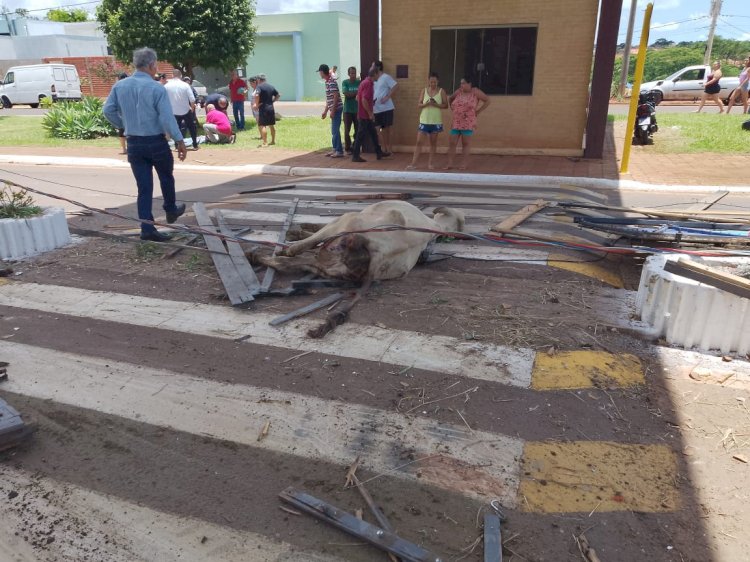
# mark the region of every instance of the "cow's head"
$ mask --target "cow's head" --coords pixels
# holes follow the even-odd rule
[[[349,234],[334,239],[324,244],[318,252],[318,261],[320,268],[326,272],[326,276],[354,281],[362,281],[367,277],[370,266],[370,254],[367,243],[367,238],[360,234]]]
[[[434,210],[433,219],[440,227],[444,232],[462,232],[465,224],[465,217],[463,212],[456,209],[445,207],[439,207]]]

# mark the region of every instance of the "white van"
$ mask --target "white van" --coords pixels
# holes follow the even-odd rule
[[[34,108],[38,107],[40,100],[46,97],[54,101],[67,100],[80,100],[82,96],[80,79],[74,65],[66,64],[39,64],[33,65],[12,67],[7,71],[3,80],[0,84],[0,99],[5,107],[9,108],[16,104],[27,104]]]

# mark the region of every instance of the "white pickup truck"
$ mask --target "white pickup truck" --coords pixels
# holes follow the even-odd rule
[[[711,68],[706,65],[695,65],[686,67],[663,79],[641,84],[641,90],[647,90],[653,92],[655,102],[687,100],[692,101],[698,99],[702,96],[707,78],[711,73]],[[734,90],[739,87],[739,77],[722,77],[718,83],[721,87],[720,98],[726,103]]]

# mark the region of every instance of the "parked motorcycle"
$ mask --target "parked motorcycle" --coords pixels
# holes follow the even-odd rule
[[[642,90],[639,94],[634,130],[633,143],[642,145],[653,144],[652,135],[658,131],[658,127],[656,117],[656,101],[653,91]]]

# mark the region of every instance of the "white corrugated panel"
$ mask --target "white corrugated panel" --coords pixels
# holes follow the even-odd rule
[[[60,208],[46,208],[41,216],[24,219],[0,219],[0,259],[17,259],[34,255],[68,244],[71,240],[64,209]]]
[[[667,342],[701,350],[717,349],[724,353],[735,352],[746,354],[750,349],[750,301],[714,287],[664,271],[666,260],[679,260],[681,256],[649,256],[643,268],[636,303],[636,308],[641,320],[653,328],[656,334],[665,338]],[[750,258],[700,258],[693,261],[710,266],[726,264],[750,264]]]

